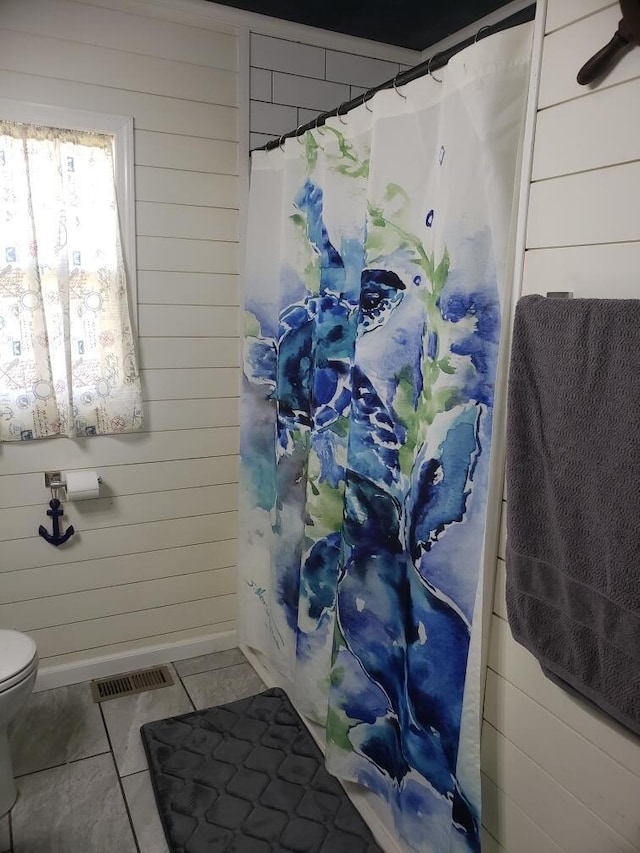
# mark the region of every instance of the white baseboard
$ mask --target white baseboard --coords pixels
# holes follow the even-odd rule
[[[236,632],[232,630],[176,642],[151,645],[145,648],[125,651],[116,653],[49,667],[43,665],[39,670],[34,690],[35,692],[117,674],[206,654],[232,649],[238,646]]]
[[[379,797],[367,789],[358,785],[340,780],[351,801],[370,829],[376,841],[385,853],[408,853],[407,848],[400,843],[393,830],[391,816],[387,806]],[[265,665],[263,659],[250,648],[241,643],[240,648],[267,687],[281,687],[287,691],[287,684],[275,673]],[[301,714],[309,731],[324,755],[325,752],[325,734],[323,728],[309,720]],[[288,689],[288,694],[291,698],[292,691]],[[386,820],[382,818],[381,814],[386,816]]]

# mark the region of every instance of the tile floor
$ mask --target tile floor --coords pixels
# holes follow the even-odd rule
[[[183,660],[171,665],[176,684],[170,687],[109,701],[99,705],[93,704],[87,683],[58,688],[33,694],[10,736],[19,797],[9,816],[0,819],[0,853],[164,853],[168,851],[156,808],[139,731],[143,723],[242,698],[265,689],[263,684],[238,649]]]

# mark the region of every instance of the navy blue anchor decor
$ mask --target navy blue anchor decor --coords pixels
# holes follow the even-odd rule
[[[67,542],[74,533],[74,528],[71,524],[63,534],[60,530],[60,517],[64,515],[64,510],[58,498],[53,496],[49,504],[50,508],[47,512],[47,515],[52,518],[52,522],[53,532],[51,533],[42,525],[39,526],[39,535],[52,545],[59,546]],[[56,491],[52,486],[52,495]]]

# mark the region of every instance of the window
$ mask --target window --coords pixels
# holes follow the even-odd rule
[[[134,346],[134,334],[129,307],[129,287],[121,236],[132,230],[122,222],[131,219],[126,190],[133,185],[121,167],[119,179],[117,165],[127,134],[122,131],[128,120],[82,115],[80,128],[77,114],[56,117],[56,124],[30,120],[23,110],[0,103],[0,334],[0,440],[27,440],[61,435],[76,436],[129,432],[142,427],[141,391]],[[45,108],[38,118],[50,119],[50,111]],[[60,121],[64,118],[76,119],[61,128]]]

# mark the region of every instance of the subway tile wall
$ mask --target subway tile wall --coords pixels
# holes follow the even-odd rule
[[[252,33],[250,43],[251,86],[250,133],[250,147],[255,148],[311,120],[320,113],[331,109],[364,93],[369,88],[389,79],[410,66],[373,57],[327,49],[308,44]]]

